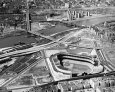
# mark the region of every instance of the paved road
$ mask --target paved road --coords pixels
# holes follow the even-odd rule
[[[96,50],[96,52],[101,63],[104,67],[105,68],[110,71],[113,71],[113,69],[109,64],[104,58],[102,55],[101,51],[100,50]]]
[[[17,51],[9,53],[8,53],[1,55],[0,54],[0,58],[1,58],[13,55],[20,54],[33,53],[39,51],[40,49],[44,49],[47,44],[45,46],[43,45],[30,48],[22,51],[20,50],[21,51]],[[57,41],[53,41],[55,42],[59,42],[59,38]],[[104,19],[106,18],[102,19],[104,22],[105,20]],[[66,36],[68,36],[72,35],[70,34],[68,35]],[[108,18],[109,21],[111,18]],[[62,39],[63,41],[64,43],[64,39]],[[89,19],[88,22],[90,22]],[[52,44],[54,43],[52,42],[51,42]],[[92,25],[92,20],[91,23]],[[85,21],[87,21],[86,19]],[[48,39],[50,39],[49,37]],[[52,38],[51,40],[53,40]],[[95,19],[96,19],[96,18],[95,17]],[[99,19],[100,21],[100,18]],[[113,18],[112,17],[112,19],[113,19]],[[93,21],[93,23],[94,23],[94,22]],[[43,35],[42,34],[42,36],[43,36]],[[45,37],[46,39],[46,36]],[[64,38],[65,38],[65,37],[64,36]],[[61,39],[61,38],[60,37],[60,39]]]
[[[106,73],[102,73],[98,74],[100,73],[86,75],[84,76],[75,77],[67,79],[56,81],[45,84],[36,86],[30,86],[33,87],[42,87],[52,85],[56,85],[60,82],[71,81],[83,79],[88,79],[98,77],[102,77],[106,76],[115,75],[115,71],[111,71],[113,72]],[[29,87],[23,87],[26,88],[31,88]]]
[[[60,80],[60,81],[53,82],[53,83],[57,83],[57,82],[70,81],[70,80],[87,79],[87,78],[99,77],[99,76],[105,76],[105,74],[93,74],[93,75],[81,76],[76,78],[71,78],[72,79]],[[43,46],[36,46],[36,47],[31,48],[28,50],[28,49],[23,52],[22,50],[21,53],[18,53],[18,54],[22,54],[22,53],[25,54],[25,53],[32,53],[32,51],[35,51],[35,52],[41,50],[42,49],[48,48],[48,47],[43,45]],[[113,71],[113,68],[112,67],[110,67],[110,64],[103,58],[102,53],[99,51],[98,55],[99,54],[99,56],[101,56],[100,58],[102,61],[101,62],[108,67]],[[55,43],[51,43],[50,45],[47,46],[52,47],[55,46],[57,43],[55,42]],[[106,74],[106,75],[109,75],[110,74],[112,75],[114,73],[115,74],[115,72],[110,73]],[[58,73],[55,72],[56,76],[55,77],[57,77],[57,75]],[[51,69],[54,73],[53,68]],[[49,63],[49,66],[52,66],[52,65],[50,65],[50,63]],[[50,83],[48,84],[49,85]],[[14,54],[12,53],[12,54]],[[26,51],[27,51],[27,52]],[[16,54],[17,54],[17,53]],[[59,77],[59,76],[58,76]],[[51,84],[52,84],[52,83]]]
[[[69,35],[71,35],[71,33],[61,38],[57,39],[57,40],[51,39],[53,41],[47,44],[43,44],[44,45],[34,46],[35,47],[29,48],[29,49],[25,49],[25,50],[18,50],[19,51],[9,52],[9,53],[5,53],[5,54],[0,55],[0,58],[10,57],[9,56],[17,56],[18,55],[30,54],[31,53],[33,53],[43,49],[49,48],[54,46],[57,45],[58,43],[63,43],[64,41],[63,41],[64,39],[66,39]],[[48,36],[48,39],[50,39]],[[46,39],[46,36],[45,36]],[[73,33],[72,34],[73,34]],[[63,40],[62,40],[63,39]]]
[[[53,42],[43,45],[37,46],[35,46],[31,48],[23,50],[20,50],[12,52],[7,53],[0,55],[0,58],[6,58],[4,57],[14,56],[21,55],[28,54],[40,51],[40,50],[52,47],[58,44],[59,43]]]
[[[77,9],[86,10],[91,10],[100,8],[105,9],[106,8],[111,9],[115,9],[115,7],[109,6],[111,7],[103,7],[99,6],[101,7],[89,7],[79,8]],[[72,8],[61,8],[63,9],[58,8],[54,8],[52,9],[46,9],[42,12],[51,11],[53,11],[51,10],[56,11],[56,10],[63,11],[67,11],[68,9],[72,10],[76,10]]]
[[[94,16],[82,18],[75,20],[64,22],[67,23],[73,23],[77,25],[82,25],[89,26],[93,26],[103,22],[108,21],[115,20],[115,15],[100,15],[98,16]]]
[[[106,69],[107,67],[109,71],[114,71],[115,70],[115,66],[107,60],[105,55],[102,50],[103,49],[96,49],[96,52],[100,61]],[[94,41],[95,48],[99,48],[96,46],[98,46],[96,42]]]
[[[105,73],[99,73],[91,74],[83,76],[75,77],[67,79],[56,81],[45,84],[36,86],[23,87],[23,89],[33,87],[39,87],[37,88],[42,87],[43,87],[51,85],[56,85],[60,82],[72,81],[77,80],[84,79],[88,79],[98,77],[102,77],[106,76],[115,75],[115,71],[111,71],[113,72]],[[21,88],[16,88],[19,89]]]
[[[9,80],[5,82],[1,85],[0,86],[5,86],[9,84],[14,80],[22,75],[28,70],[32,67],[36,65],[38,62],[38,61],[42,60],[42,57],[39,57],[39,59],[37,59],[34,63],[30,65],[25,69],[18,74],[14,76],[14,77]]]
[[[106,61],[109,65],[109,66],[113,68],[114,71],[115,69],[115,65],[111,63],[111,61],[107,59],[107,57],[103,50],[103,48],[101,51],[102,55]]]

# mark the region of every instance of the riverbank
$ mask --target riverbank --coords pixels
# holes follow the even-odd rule
[[[94,16],[88,17],[82,19],[76,20],[73,21],[75,24],[80,26],[83,25],[88,26],[95,25],[101,23],[105,21],[115,20],[115,15],[97,15],[99,16],[95,15]],[[10,42],[16,42],[16,43],[20,41],[24,41],[22,40],[25,39],[24,42],[26,43],[30,42],[28,43],[35,42],[36,42],[35,37],[33,37],[27,38],[27,35],[26,35],[22,37],[21,38],[20,40],[19,37],[20,39],[20,34],[16,33],[18,34],[13,34],[12,31],[10,35],[9,33],[6,38],[5,36],[6,40],[5,40],[3,36],[3,38],[0,42],[1,46],[0,44],[1,48],[4,47],[3,43],[4,45],[5,43],[5,47],[8,46],[12,46]],[[68,27],[64,26],[66,25],[57,24],[57,25],[48,29],[40,30],[35,30],[40,34],[41,34],[45,36],[49,36],[53,34],[59,33],[61,36],[62,32],[63,32],[72,28]],[[70,22],[67,21],[67,23],[71,23],[72,21]],[[16,35],[15,37],[11,37],[15,35]],[[12,40],[8,40],[10,39],[10,36]],[[19,40],[16,40],[17,38]],[[8,45],[9,42],[10,45]],[[13,32],[15,32],[14,30]],[[18,32],[17,30],[16,32]],[[16,39],[15,38],[16,36]]]
[[[104,15],[100,14],[90,14],[92,15],[88,16],[74,20],[70,21],[62,21],[68,23],[69,23],[81,21],[94,19],[95,18],[108,17],[115,17],[115,13],[114,15],[112,14],[108,14]]]
[[[82,18],[70,21],[62,21],[65,23],[72,23],[78,25],[90,26],[94,25],[93,26],[95,25],[106,21],[115,20],[115,15],[109,14],[105,15],[95,14],[93,16],[87,17]]]
[[[15,45],[16,43],[17,45],[19,41],[20,42],[27,44],[34,43],[38,41],[35,39],[37,37],[32,37],[28,35],[29,34],[25,31],[17,30],[19,31],[13,31],[9,33],[7,33],[4,35],[0,36],[0,48],[10,47]]]

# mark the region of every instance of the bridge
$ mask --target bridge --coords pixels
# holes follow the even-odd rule
[[[41,89],[39,88],[51,85],[56,85],[61,82],[73,81],[83,79],[84,80],[93,78],[97,77],[95,78],[107,76],[115,75],[115,71],[111,71],[113,72],[105,73],[100,73],[90,74],[84,75],[86,76],[82,75],[77,77],[67,78],[69,79],[64,79],[56,81],[51,82],[46,84],[35,86],[24,87],[20,88],[15,88],[17,89],[21,89],[30,88],[31,87],[32,88]],[[9,89],[12,90],[16,90],[14,89]]]
[[[43,49],[49,48],[54,46],[58,44],[54,42],[50,42],[52,43],[44,44],[46,45],[35,46],[28,49],[23,50],[19,50],[7,53],[0,55],[0,59],[3,58],[7,57],[18,56],[32,53],[37,52]]]
[[[64,41],[60,41],[63,39],[67,37],[68,35],[65,36],[56,40],[52,40],[51,38],[52,42],[45,44],[37,46],[32,47],[27,49],[15,51],[7,53],[0,55],[0,60],[2,58],[14,56],[23,55],[32,53],[37,52],[40,50],[49,48],[54,46],[58,44],[58,43],[62,43]],[[46,36],[45,37],[46,39]]]
[[[49,37],[42,35],[38,33],[37,34],[38,35],[39,35],[48,39],[52,40],[53,41],[47,44],[36,46],[26,49],[22,50],[15,51],[7,53],[0,55],[0,58],[2,58],[14,56],[23,55],[33,53],[39,51],[39,50],[49,48],[54,46],[58,44],[59,42],[59,44],[62,43],[67,43],[65,42],[68,38],[69,36],[69,38],[72,37],[73,33],[74,32],[70,32],[70,33],[56,40],[53,39]],[[72,29],[66,30],[68,31],[75,30],[79,28],[74,28]],[[30,32],[32,33],[36,35],[36,33],[37,32]],[[55,35],[57,35],[56,33]],[[54,36],[53,34],[52,36]],[[66,31],[65,30],[65,32],[66,32]],[[60,34],[60,33],[59,32],[59,34]]]

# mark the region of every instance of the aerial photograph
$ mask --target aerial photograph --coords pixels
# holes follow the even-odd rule
[[[0,0],[0,92],[115,92],[115,0]]]

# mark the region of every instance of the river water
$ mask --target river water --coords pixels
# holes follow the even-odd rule
[[[0,48],[8,47],[13,46],[15,45],[13,44],[18,44],[19,40],[20,41],[24,43],[27,44],[32,43],[37,41],[33,38],[35,37],[29,37],[28,39],[26,35],[21,35],[23,36],[17,36],[9,37],[2,39],[0,39]]]
[[[94,18],[83,20],[76,22],[77,25],[84,25],[89,26],[94,25],[107,21],[115,20],[115,16],[109,17],[111,16],[108,16],[104,17],[100,17]]]
[[[8,47],[12,46],[20,41],[21,41],[27,44],[32,43],[37,41],[32,37],[28,38],[27,37],[23,35],[24,36],[19,36],[6,38],[4,39],[0,39],[0,48],[7,47]],[[87,25],[85,26],[95,25],[105,21],[115,20],[115,16],[113,17],[101,17],[90,19],[83,20],[79,21],[76,22],[77,25]],[[71,29],[70,28],[63,25],[58,25],[56,26],[48,29],[37,31],[43,34],[44,35],[49,35],[59,32],[63,32],[65,30]]]
[[[40,33],[46,36],[48,36],[52,34],[54,34],[58,32],[62,32],[66,30],[71,29],[70,27],[67,27],[62,24],[61,26],[61,24],[57,24],[56,26],[46,29],[45,29],[38,31]]]

